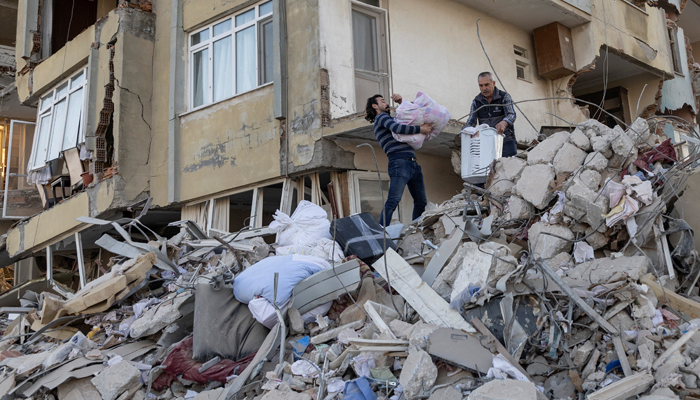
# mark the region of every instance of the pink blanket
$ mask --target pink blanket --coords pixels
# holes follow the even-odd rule
[[[433,130],[427,134],[405,135],[393,134],[394,139],[400,142],[406,143],[415,149],[419,149],[423,144],[425,140],[430,140],[438,135],[446,126],[451,117],[449,111],[444,107],[440,105],[427,95],[421,92],[418,92],[414,101],[410,102],[405,100],[400,104],[396,111],[395,121],[402,124],[414,126],[419,126],[425,124],[433,124]]]

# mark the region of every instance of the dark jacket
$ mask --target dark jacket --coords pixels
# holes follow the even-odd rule
[[[504,132],[506,140],[515,140],[514,127],[516,116],[510,95],[506,92],[496,88],[490,104],[483,94],[479,93],[474,99],[471,106],[470,116],[465,125],[475,127],[479,124],[486,124],[494,128],[500,121],[506,121],[508,125]]]

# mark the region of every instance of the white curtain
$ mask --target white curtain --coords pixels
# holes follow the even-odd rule
[[[255,26],[252,26],[236,33],[236,90],[238,94],[252,89],[256,87],[256,72],[255,74],[256,63]]]
[[[195,222],[200,228],[205,233],[208,229],[207,225],[208,213],[208,207],[209,201],[205,201],[198,204],[182,207],[181,212],[181,220],[189,220]]]
[[[230,210],[230,200],[228,196],[219,198],[214,201],[213,219],[211,228],[227,232],[229,232]]]
[[[233,88],[232,59],[232,36],[216,41],[213,46],[213,63],[214,70],[213,74],[214,82],[213,93],[215,102],[232,96]]]
[[[356,69],[368,71],[377,71],[376,52],[376,22],[375,18],[360,12],[353,10],[352,15],[354,46],[354,61]]]
[[[208,92],[209,79],[208,75],[209,69],[208,56],[208,49],[203,49],[203,50],[193,54],[193,90],[194,94],[193,99],[193,106],[197,107],[209,102],[209,90]]]

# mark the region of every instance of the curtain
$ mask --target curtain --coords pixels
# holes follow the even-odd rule
[[[230,200],[228,196],[225,197],[216,199],[215,198],[214,205],[213,219],[211,228],[227,232],[229,232],[229,222],[230,218],[229,214],[230,210]]]
[[[376,23],[375,18],[360,12],[353,10],[352,14],[354,49],[354,57],[355,69],[359,69],[367,71],[377,71],[376,52]]]
[[[208,60],[208,49],[204,49],[194,54],[193,59],[193,106],[197,107],[209,102],[209,93],[208,89],[209,81],[208,73],[209,69]]]
[[[241,93],[252,89],[256,87],[256,55],[257,53],[255,43],[255,26],[252,26],[236,33],[236,92]]]
[[[215,102],[232,96],[233,92],[232,69],[232,36],[216,41],[213,46],[214,86],[213,84],[214,98]]]
[[[181,212],[181,220],[189,220],[195,222],[200,228],[204,232],[208,231],[207,223],[208,211],[208,207],[209,201],[205,201],[194,205],[182,207]]]

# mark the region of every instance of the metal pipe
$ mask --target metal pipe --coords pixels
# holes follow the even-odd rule
[[[286,332],[286,328],[283,315],[276,302],[278,287],[278,283],[279,273],[274,273],[274,289],[273,306],[276,312],[281,332],[280,333],[280,357],[279,362],[281,365],[284,361],[285,348]]]

